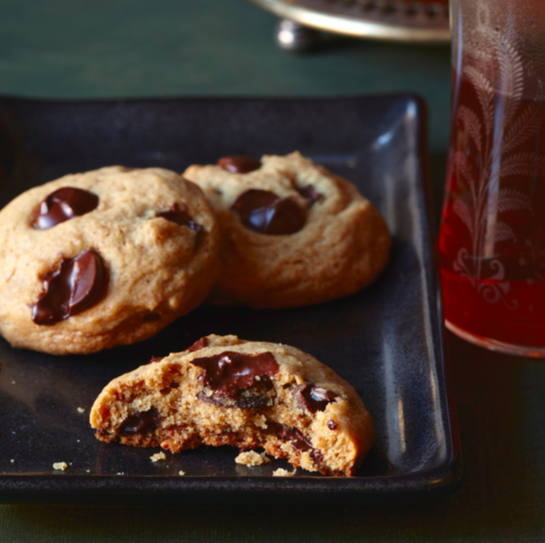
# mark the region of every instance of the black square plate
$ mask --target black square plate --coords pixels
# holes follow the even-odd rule
[[[175,322],[149,341],[88,356],[57,357],[12,348],[0,337],[0,501],[64,503],[245,503],[376,502],[432,496],[453,490],[460,479],[460,454],[446,391],[442,330],[427,210],[424,107],[418,98],[397,95],[332,99],[194,99],[64,102],[0,98],[0,205],[4,205],[22,191],[65,174],[118,164],[134,167],[160,166],[182,172],[191,163],[211,163],[228,154],[283,154],[297,150],[355,183],[386,217],[394,239],[391,260],[378,281],[356,295],[318,306],[272,311],[202,307]],[[252,468],[235,464],[235,448],[203,448],[168,456],[166,461],[154,463],[149,458],[155,451],[99,442],[88,424],[88,412],[99,391],[113,378],[159,356],[184,349],[202,335],[236,333],[240,338],[287,343],[309,352],[328,365],[355,387],[375,420],[377,443],[354,478],[316,476],[300,470],[295,477],[271,477],[273,469],[287,466],[283,460]],[[67,471],[52,470],[53,462],[67,462]]]

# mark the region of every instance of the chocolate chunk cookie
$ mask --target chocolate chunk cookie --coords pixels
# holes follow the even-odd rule
[[[374,280],[387,262],[391,241],[386,224],[375,207],[359,193],[355,186],[296,152],[286,156],[263,156],[260,162],[242,156],[224,157],[215,165],[189,167],[183,175],[201,187],[209,199],[218,217],[222,234],[221,257],[222,271],[214,290],[213,303],[241,304],[256,308],[280,308],[315,304],[354,293]]]
[[[80,174],[69,175],[25,192],[0,211],[0,333],[14,346],[57,354],[90,353],[122,344],[130,344],[151,336],[177,317],[185,314],[202,302],[216,279],[219,242],[217,224],[208,202],[200,189],[174,172],[157,168],[134,170],[116,166]]]
[[[246,450],[261,447],[272,457],[285,458],[296,467],[333,475],[352,475],[375,440],[372,419],[354,389],[330,369],[311,356],[293,347],[272,343],[243,341],[234,336],[219,336],[211,335],[201,340],[185,351],[160,359],[154,358],[150,363],[114,380],[104,388],[92,407],[90,421],[99,439],[107,442],[118,441],[123,444],[144,447],[160,446],[173,452],[197,447],[202,444],[215,446],[230,445]]]

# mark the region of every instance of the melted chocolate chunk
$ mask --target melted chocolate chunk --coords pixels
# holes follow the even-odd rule
[[[198,398],[203,401],[220,407],[227,408],[253,409],[257,410],[272,406],[274,404],[274,400],[259,395],[251,396],[242,395],[237,398],[232,398],[220,395],[207,389],[196,394]]]
[[[246,228],[259,233],[271,235],[288,235],[299,231],[305,225],[306,213],[292,198],[280,198],[275,194],[269,191],[254,189],[250,189],[240,195],[232,206],[232,210],[237,213]]]
[[[334,431],[337,430],[337,424],[332,420],[328,420],[327,424],[328,428]]]
[[[234,397],[226,396],[217,391],[206,388],[197,395],[202,401],[223,407],[230,408],[235,407],[245,409],[262,409],[273,406],[276,396],[272,382],[268,376],[264,375],[252,386],[242,390]]]
[[[73,259],[62,259],[57,269],[39,278],[43,281],[44,292],[33,307],[32,320],[39,325],[52,325],[71,316],[81,312],[95,304],[100,298],[107,284],[107,278],[104,264],[98,253],[93,250],[88,250]]]
[[[120,426],[118,430],[118,434],[127,436],[139,434],[144,434],[152,432],[157,428],[160,422],[160,415],[155,408],[152,408],[145,412],[138,412],[135,414],[128,417]]]
[[[33,224],[34,228],[39,229],[48,229],[74,217],[83,215],[93,210],[98,206],[99,200],[98,196],[90,192],[81,189],[70,187],[64,187],[53,192],[41,203],[36,212]]]
[[[303,435],[298,429],[283,426],[279,429],[277,434],[280,439],[287,441],[289,441],[294,450],[302,453],[303,452],[309,451],[312,459],[318,464],[323,461],[323,455],[320,450],[313,448],[310,440]]]
[[[312,185],[308,185],[304,187],[297,190],[308,202],[309,208],[315,203],[323,199],[325,197],[316,191]]]
[[[202,337],[191,345],[187,350],[190,352],[194,352],[195,351],[200,350],[208,346],[208,341],[207,337]]]
[[[299,452],[303,452],[313,450],[311,443],[297,428],[282,427],[277,434],[279,438],[286,441],[290,441],[293,448]]]
[[[335,401],[338,396],[331,391],[319,386],[308,383],[297,388],[301,402],[310,412],[314,413],[317,411],[324,411],[329,403]]]
[[[250,355],[228,351],[210,357],[193,359],[191,363],[205,370],[199,377],[199,381],[206,389],[210,389],[217,396],[224,396],[237,399],[241,397],[241,391],[254,386],[266,376],[271,377],[277,374],[279,367],[272,353],[266,352],[255,355]]]
[[[199,245],[201,241],[203,233],[203,227],[192,219],[192,218],[189,214],[185,205],[180,205],[174,202],[168,210],[157,213],[157,216],[164,218],[181,226],[186,226],[196,232],[195,243],[195,248]]]
[[[217,163],[220,167],[233,173],[248,173],[255,170],[259,169],[261,166],[261,162],[254,159],[248,156],[239,155],[237,156],[228,156],[220,158]]]

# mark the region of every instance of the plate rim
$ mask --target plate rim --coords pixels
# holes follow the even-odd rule
[[[423,268],[430,277],[433,292],[426,293],[434,296],[436,307],[428,308],[438,320],[435,324],[442,356],[437,360],[442,395],[445,401],[441,411],[448,447],[444,462],[434,467],[397,475],[354,477],[317,477],[307,474],[295,478],[248,476],[225,477],[195,476],[174,477],[166,475],[95,475],[62,473],[56,474],[0,474],[0,503],[48,503],[63,504],[86,503],[118,503],[120,499],[132,503],[208,503],[225,503],[226,497],[235,494],[238,502],[255,503],[256,496],[263,496],[284,503],[304,497],[309,502],[322,502],[326,496],[334,496],[335,503],[387,503],[430,499],[453,492],[461,483],[464,470],[454,398],[451,388],[450,366],[441,306],[439,273],[435,235],[431,214],[431,188],[427,160],[427,108],[424,100],[417,93],[380,93],[361,95],[294,97],[186,96],[188,97],[66,99],[22,97],[11,95],[0,95],[0,113],[7,103],[18,102],[30,104],[81,105],[98,103],[117,104],[121,102],[146,103],[191,101],[208,102],[331,102],[350,100],[402,100],[416,108],[417,161],[419,197],[424,199],[426,214],[422,221],[426,227],[423,240],[430,255]],[[135,488],[133,482],[140,482],[140,488]],[[161,482],[162,491],[156,487]]]

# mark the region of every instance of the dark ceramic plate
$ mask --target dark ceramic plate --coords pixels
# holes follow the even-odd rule
[[[242,503],[378,502],[432,496],[454,490],[460,478],[459,448],[446,390],[442,330],[430,236],[425,176],[424,109],[420,100],[406,95],[332,99],[201,99],[76,102],[56,102],[0,98],[0,205],[28,188],[66,174],[118,163],[134,167],[161,166],[182,172],[191,163],[210,163],[227,154],[285,154],[296,149],[355,183],[379,207],[388,222],[394,240],[390,263],[373,285],[354,296],[313,307],[271,311],[201,307],[145,342],[88,356],[57,357],[12,348],[0,337],[0,502],[99,503],[165,502]],[[210,333],[238,335],[242,338],[286,343],[308,351],[354,385],[374,419],[378,438],[374,447],[354,478],[331,478],[299,471],[295,477],[271,477],[274,468],[289,467],[281,460],[254,469],[235,464],[235,448],[203,448],[168,456],[165,462],[151,463],[150,457],[155,451],[98,442],[88,423],[88,412],[99,391],[113,378],[158,356],[185,349],[195,340]],[[52,464],[66,461],[66,472],[53,471]]]

